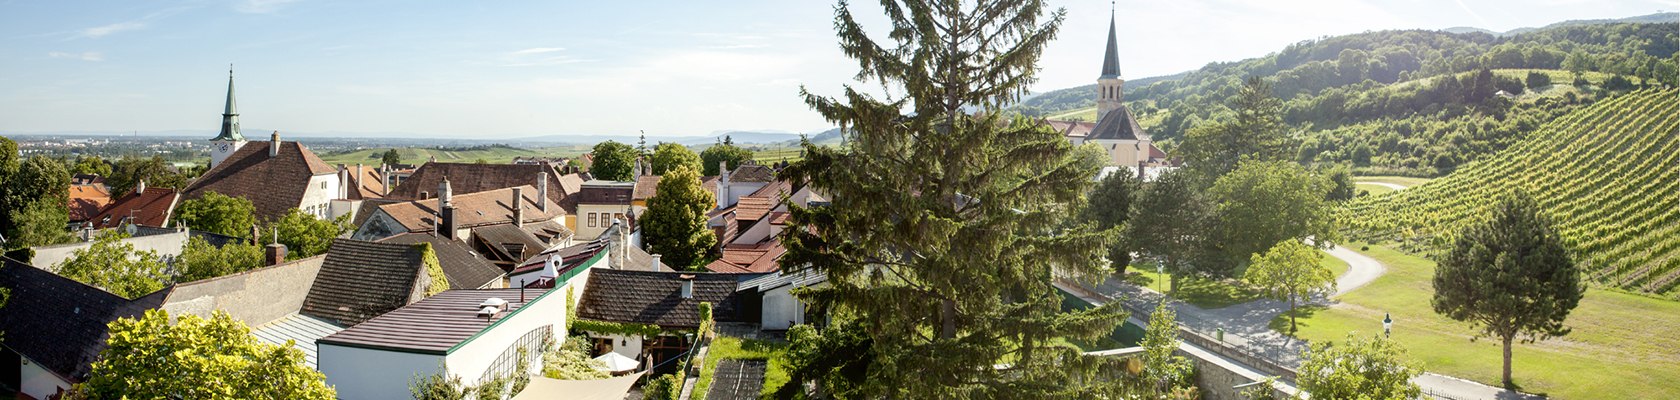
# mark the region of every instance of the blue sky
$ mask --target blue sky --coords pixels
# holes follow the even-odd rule
[[[314,0],[170,1],[0,1],[0,132],[102,132],[203,130],[208,138],[218,130],[229,62],[235,64],[242,122],[249,134],[271,130],[342,134],[399,133],[430,137],[503,138],[551,134],[608,134],[701,135],[723,130],[819,131],[829,125],[802,104],[796,93],[801,83],[820,93],[837,93],[856,69],[834,46],[831,2],[807,0],[759,1],[336,1]],[[1130,0],[1118,3],[1121,62],[1127,79],[1175,73],[1213,62],[1260,56],[1304,39],[1369,30],[1471,26],[1502,30],[1572,19],[1614,18],[1676,10],[1680,2],[1649,0],[1302,0],[1298,1]],[[1096,77],[1109,17],[1109,1],[1050,1],[1070,12],[1060,37],[1044,53],[1039,91],[1092,83]],[[853,6],[859,15],[877,15],[875,2],[864,0]]]

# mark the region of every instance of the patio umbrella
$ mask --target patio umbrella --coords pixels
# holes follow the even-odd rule
[[[600,361],[606,365],[605,370],[611,372],[618,372],[634,370],[639,366],[640,362],[637,360],[620,354],[615,352],[609,352],[593,359]]]

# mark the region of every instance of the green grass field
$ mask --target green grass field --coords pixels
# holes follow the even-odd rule
[[[1174,298],[1204,309],[1216,309],[1259,299],[1264,296],[1259,290],[1242,284],[1237,280],[1181,279],[1179,291],[1173,294]],[[1174,287],[1171,282],[1173,275],[1169,273],[1157,274],[1151,265],[1134,265],[1125,278],[1127,282],[1164,292],[1169,291]],[[1346,262],[1325,254],[1319,263],[1324,267],[1336,272],[1338,276],[1346,273],[1350,267]]]
[[[1513,378],[1523,391],[1565,399],[1602,398],[1680,398],[1680,351],[1680,302],[1601,289],[1591,289],[1565,323],[1575,330],[1565,337],[1514,346]],[[1339,298],[1340,304],[1328,309],[1309,310],[1299,319],[1300,337],[1314,341],[1341,341],[1350,333],[1362,335],[1380,334],[1383,315],[1390,312],[1394,320],[1393,336],[1429,371],[1495,385],[1499,383],[1502,364],[1500,345],[1496,339],[1469,340],[1474,334],[1469,325],[1436,315],[1431,308],[1433,261],[1373,245],[1366,253],[1387,265],[1388,273],[1374,282]],[[1287,327],[1287,317],[1280,317],[1272,327]]]
[[[1395,189],[1385,186],[1367,183],[1354,183],[1357,189],[1366,191],[1369,195],[1374,196],[1386,194],[1396,191]]]
[[[704,400],[710,387],[718,362],[723,359],[768,360],[761,396],[768,395],[790,380],[785,359],[786,343],[718,336],[711,344],[692,395],[693,400]]]
[[[417,164],[425,162],[435,155],[440,162],[470,163],[483,159],[486,163],[501,164],[511,163],[515,156],[575,157],[589,151],[586,145],[534,148],[522,148],[496,147],[464,151],[447,151],[429,148],[411,147],[397,148],[399,156],[404,164]],[[390,148],[375,148],[339,153],[319,154],[322,160],[333,165],[341,164],[352,165],[358,164],[375,165],[379,163],[383,154]]]
[[[1432,178],[1423,178],[1400,176],[1357,176],[1353,178],[1354,183],[1376,182],[1394,184],[1409,187],[1421,185],[1430,181]]]

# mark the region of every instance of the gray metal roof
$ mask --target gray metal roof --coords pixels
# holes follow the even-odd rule
[[[242,141],[246,140],[242,135],[239,128],[238,115],[235,98],[233,75],[231,68],[230,70],[227,95],[223,117],[224,118],[220,132],[218,136],[212,139],[212,141]]]
[[[1101,74],[1101,78],[1119,78],[1121,74],[1118,58],[1117,39],[1116,23],[1112,15],[1111,18],[1111,23],[1105,56]]]
[[[317,348],[315,343],[319,339],[344,330],[345,328],[319,318],[294,313],[256,328],[252,332],[260,341],[284,347],[289,339],[293,342],[292,347],[305,352],[307,365],[314,370],[317,366]]]
[[[551,290],[542,289],[482,289],[478,290],[449,290],[358,324],[353,327],[317,340],[317,344],[326,344],[421,354],[446,355],[457,346],[488,329],[496,323],[517,313],[527,304],[538,300]],[[492,297],[507,301],[507,309],[490,319],[478,317],[479,304]]]

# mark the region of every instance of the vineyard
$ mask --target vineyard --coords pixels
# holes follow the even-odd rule
[[[1680,298],[1680,191],[1680,141],[1675,137],[1680,124],[1676,89],[1641,91],[1608,99],[1545,124],[1509,149],[1466,165],[1450,175],[1407,190],[1355,200],[1340,210],[1338,216],[1351,236],[1364,240],[1394,242],[1409,251],[1437,255],[1451,246],[1454,232],[1485,217],[1498,196],[1514,190],[1526,190],[1543,205],[1566,244],[1591,279],[1604,285]]]

